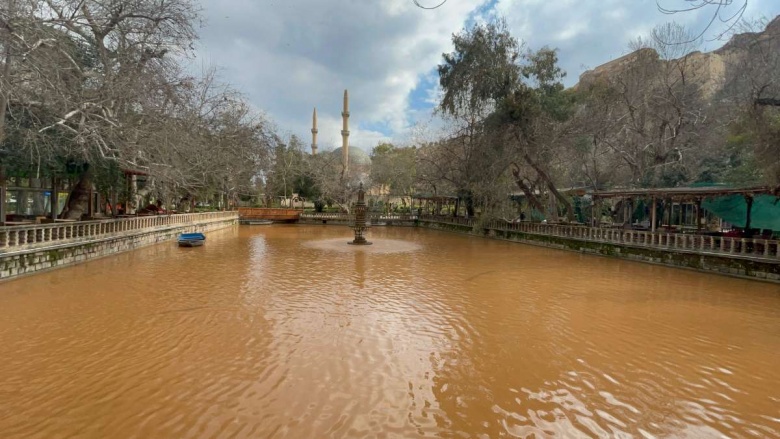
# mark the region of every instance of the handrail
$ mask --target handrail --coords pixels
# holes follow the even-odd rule
[[[510,222],[502,220],[489,220],[481,226],[486,229],[507,232],[515,231],[533,235],[554,236],[578,240],[644,247],[690,252],[702,254],[714,254],[732,257],[736,256],[768,260],[780,260],[780,241],[767,239],[700,235],[632,230],[602,228],[576,225],[568,225],[522,222]],[[472,228],[476,221],[472,218],[432,216],[425,215],[420,218],[426,221],[448,224],[466,225]]]
[[[302,213],[300,216],[301,219],[321,220],[332,220],[353,221],[353,215],[342,213],[313,212],[315,213]],[[369,213],[369,216],[372,221],[380,220],[384,221],[388,220],[407,221],[413,221],[417,219],[417,215],[388,213],[389,214],[381,213]]]
[[[161,227],[216,222],[239,217],[236,211],[226,211],[224,212],[211,212],[182,214],[141,216],[125,218],[71,222],[58,222],[46,224],[36,224],[0,227],[0,253],[11,251],[71,242],[98,239]]]

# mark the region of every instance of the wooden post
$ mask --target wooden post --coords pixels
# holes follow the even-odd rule
[[[50,205],[50,212],[51,218],[53,222],[57,219],[59,213],[58,198],[58,191],[59,193],[58,184],[58,180],[56,177],[52,177],[51,180]]]
[[[685,219],[684,210],[684,200],[681,199],[679,203],[679,219],[680,231],[684,225],[684,217]]]
[[[668,227],[672,225],[672,222],[673,204],[671,198],[667,198],[666,201],[666,208],[668,216],[667,223]]]
[[[752,194],[746,194],[745,198],[747,205],[746,221],[745,226],[745,231],[747,235],[753,236],[750,233],[752,212],[753,198]]]
[[[27,197],[27,192],[20,189],[16,191],[16,205],[15,214],[19,215],[23,215],[26,213]],[[22,181],[21,177],[16,176],[14,180],[16,188],[22,188]]]
[[[654,233],[656,232],[657,224],[657,199],[656,197],[652,197],[651,210],[651,232]]]
[[[626,209],[626,223],[629,227],[632,226],[633,222],[633,204],[634,206],[633,198],[629,197],[627,200]]]
[[[94,207],[95,203],[94,194],[94,190],[93,192],[94,187],[91,183],[90,185],[89,192],[89,199],[88,212],[87,214],[90,220],[93,219],[94,215]]]
[[[696,227],[697,231],[701,230],[702,215],[701,202],[702,201],[700,197],[696,197]]]

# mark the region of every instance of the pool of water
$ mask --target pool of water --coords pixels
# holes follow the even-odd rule
[[[778,437],[780,433],[780,286],[415,228],[373,228],[368,235],[372,247],[346,246],[351,237],[346,226],[241,226],[209,234],[205,247],[184,249],[170,243],[0,284],[0,437],[13,437],[547,437]]]

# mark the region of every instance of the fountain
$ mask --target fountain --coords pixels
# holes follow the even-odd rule
[[[354,240],[349,242],[349,246],[344,246],[344,236],[330,239],[322,239],[304,240],[303,246],[314,249],[332,252],[344,252],[357,253],[357,261],[363,262],[366,254],[377,255],[395,253],[405,253],[418,251],[422,248],[418,243],[408,240],[388,239],[387,235],[392,233],[385,228],[380,235],[382,235],[371,242],[367,241],[364,235],[365,231],[369,229],[370,225],[365,198],[365,192],[361,182],[358,192],[358,199],[354,207],[354,212],[350,221],[350,227],[354,232]],[[363,271],[358,264],[357,272],[362,273]]]
[[[354,223],[352,227],[355,234],[354,240],[347,243],[351,245],[371,245],[372,243],[367,241],[363,235],[365,231],[369,228],[367,221],[366,214],[365,193],[362,182],[361,182],[358,191],[358,200],[354,209]]]

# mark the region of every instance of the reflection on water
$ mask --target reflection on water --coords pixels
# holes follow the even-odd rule
[[[780,433],[780,382],[775,371],[780,361],[780,288],[773,285],[417,229],[373,228],[370,247],[346,246],[352,232],[346,227],[271,226],[260,228],[242,227],[211,234],[205,247],[185,250],[166,244],[0,285],[0,431],[3,437],[369,437],[374,436],[515,437],[777,437]]]

